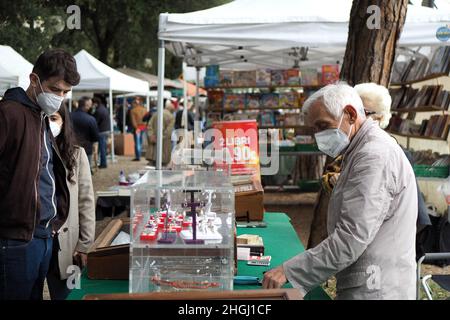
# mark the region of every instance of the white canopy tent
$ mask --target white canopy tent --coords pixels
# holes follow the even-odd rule
[[[295,66],[317,66],[327,63],[335,63],[343,60],[348,34],[348,24],[353,0],[276,0],[237,0],[217,7],[189,13],[179,14],[164,13],[160,15],[158,36],[160,40],[158,68],[159,84],[158,88],[162,87],[162,79],[164,75],[164,51],[166,47],[178,56],[183,57],[185,62],[191,66],[201,67],[211,64],[219,64],[225,68],[244,69],[251,69],[263,67],[288,68]],[[450,12],[446,10],[437,10],[417,5],[409,5],[405,25],[399,41],[400,46],[437,46],[443,43],[436,38],[436,30],[450,22]],[[159,119],[158,128],[157,168],[160,168],[162,145],[162,99],[159,99],[158,110]],[[446,0],[440,0],[444,6],[448,5]]]
[[[206,10],[183,14],[160,14],[159,38],[168,42],[167,48],[179,56],[184,56],[188,65],[199,66],[218,64],[238,69],[246,69],[262,67],[292,67],[301,57],[300,47],[308,47],[308,61],[300,62],[301,66],[315,65],[342,60],[347,42],[349,17],[353,0],[322,0],[318,1],[298,0],[260,0],[256,3],[251,0],[237,0],[227,4]],[[412,46],[443,45],[436,37],[436,30],[450,21],[450,10],[437,10],[417,5],[409,5],[405,25],[399,42],[399,46]]]
[[[114,161],[114,144],[113,111],[113,92],[127,93],[140,92],[148,92],[149,88],[149,83],[124,74],[114,69],[103,63],[84,50],[82,50],[74,56],[77,63],[77,68],[81,78],[80,84],[73,88],[73,91],[105,92],[109,92],[111,135],[112,141],[111,149],[112,161]]]
[[[0,45],[0,94],[2,94],[2,88],[5,89],[12,87],[19,86],[25,89],[27,89],[29,85],[29,76],[33,69],[33,65],[29,62],[11,47],[10,46]]]

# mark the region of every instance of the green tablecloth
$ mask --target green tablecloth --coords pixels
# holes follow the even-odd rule
[[[246,265],[245,261],[238,261],[238,275],[255,276],[262,278],[264,271],[282,264],[286,260],[305,250],[304,247],[298,237],[293,227],[290,222],[290,218],[285,213],[266,213],[264,219],[267,224],[267,228],[237,228],[238,235],[245,234],[256,234],[262,237],[265,245],[265,255],[272,255],[271,267],[251,266]],[[124,293],[128,292],[128,281],[124,280],[89,280],[84,272],[81,279],[81,289],[74,289],[68,297],[69,300],[75,300],[82,299],[85,294]],[[305,300],[322,300],[330,298],[322,288],[318,287],[310,292],[305,296]],[[260,286],[248,285],[235,285],[233,290],[245,290],[260,289]],[[288,283],[285,287],[291,287]]]

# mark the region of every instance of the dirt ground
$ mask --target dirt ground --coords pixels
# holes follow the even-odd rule
[[[308,241],[309,233],[313,215],[313,207],[316,197],[316,193],[299,193],[277,192],[265,193],[264,199],[265,209],[269,212],[285,212],[291,219],[291,221],[298,235],[305,247]],[[126,175],[145,168],[147,164],[147,160],[142,160],[138,162],[131,161],[132,157],[116,156],[116,163],[109,163],[107,169],[94,169],[93,180],[94,190],[99,191],[106,190],[117,183],[120,171],[123,170]],[[450,266],[443,268],[429,265],[425,265],[423,269],[424,274],[432,273],[435,274],[450,274]],[[333,278],[323,285],[323,287],[331,297],[335,297],[335,279]],[[98,236],[112,218],[106,217],[96,223],[96,236]],[[441,299],[448,299],[450,296],[438,287],[433,284],[434,298]],[[45,290],[45,299],[49,298],[47,290]],[[116,217],[124,217],[127,213],[123,213]]]

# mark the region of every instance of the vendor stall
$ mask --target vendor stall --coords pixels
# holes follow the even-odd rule
[[[113,107],[113,92],[125,93],[144,92],[148,92],[149,88],[149,83],[129,76],[119,72],[108,66],[97,59],[83,49],[75,55],[78,71],[81,76],[81,80],[79,84],[73,88],[73,91],[105,92],[109,92],[109,102],[110,106],[109,110],[110,114],[111,132],[112,143],[111,150],[112,159],[114,162]]]

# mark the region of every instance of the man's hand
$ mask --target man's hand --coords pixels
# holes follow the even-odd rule
[[[287,278],[286,277],[282,266],[273,269],[269,271],[264,274],[263,284],[262,284],[264,289],[276,289],[280,288],[287,282]]]
[[[81,266],[79,267],[83,268],[87,266],[87,254],[85,253],[78,252],[76,251],[73,256],[74,256],[75,261],[77,261],[81,262]]]

